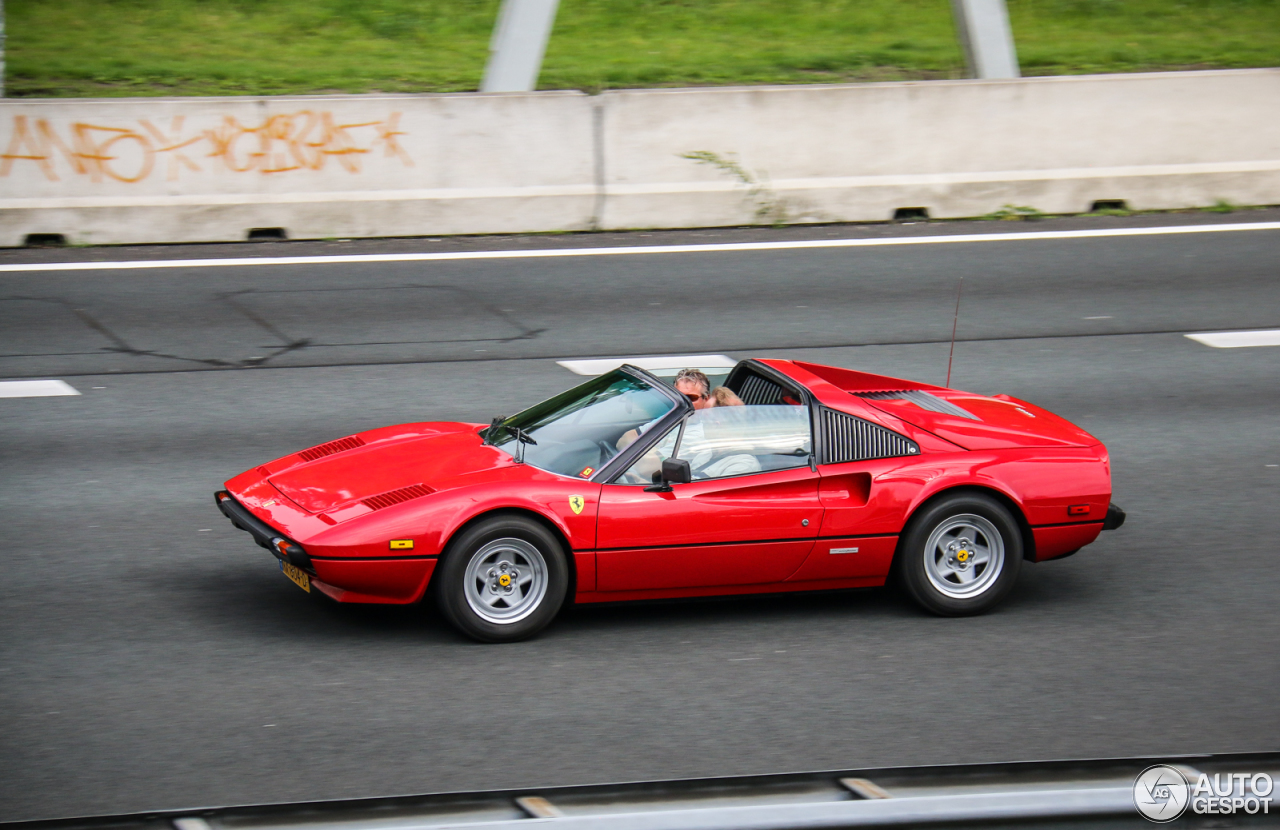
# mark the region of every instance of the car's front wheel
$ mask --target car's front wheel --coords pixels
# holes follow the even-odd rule
[[[535,520],[509,515],[485,519],[468,528],[449,544],[435,581],[437,602],[443,613],[455,627],[472,638],[484,642],[511,642],[532,636],[550,623],[563,603],[569,583],[568,565],[563,547],[552,533]]]
[[[1015,582],[1023,554],[1020,529],[1008,509],[992,498],[981,494],[962,493],[940,498],[914,516],[902,538],[899,565],[903,585],[916,602],[928,610],[944,616],[962,616],[984,613],[1003,599]]]

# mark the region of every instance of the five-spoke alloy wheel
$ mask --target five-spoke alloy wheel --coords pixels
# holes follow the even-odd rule
[[[517,622],[535,611],[545,595],[547,587],[547,566],[544,557],[535,545],[515,536],[495,540],[482,546],[470,557],[464,577],[464,590],[467,602],[473,612],[482,619],[495,624],[507,624]]]
[[[927,505],[913,517],[902,537],[896,563],[904,586],[910,595],[927,610],[947,617],[984,613],[1001,600],[1015,582],[1023,552],[1021,533],[1009,511],[994,498],[979,493],[964,492],[940,498]]]
[[[444,615],[463,633],[483,642],[506,642],[524,639],[538,632],[552,620],[565,599],[569,582],[567,561],[560,541],[545,527],[534,520],[512,515],[499,515],[481,521],[466,529],[450,543],[435,579],[437,601]]]

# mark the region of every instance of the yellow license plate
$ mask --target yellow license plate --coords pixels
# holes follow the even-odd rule
[[[292,581],[307,592],[311,591],[309,575],[306,572],[281,559],[280,564],[282,572]]]

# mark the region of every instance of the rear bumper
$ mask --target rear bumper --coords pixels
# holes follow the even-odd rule
[[[215,501],[219,509],[236,527],[249,533],[257,544],[266,549],[279,559],[283,560],[314,575],[316,571],[310,558],[302,547],[277,530],[256,517],[224,489],[215,493]]]
[[[1103,530],[1112,530],[1117,529],[1123,525],[1126,519],[1126,513],[1114,503],[1110,503],[1102,527]]]
[[[1067,557],[1096,540],[1102,529],[1102,523],[1098,522],[1036,527],[1032,529],[1035,545],[1035,561],[1040,562]]]

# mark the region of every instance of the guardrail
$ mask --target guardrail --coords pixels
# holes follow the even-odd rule
[[[904,216],[971,217],[998,211],[1080,214],[1099,202],[1143,210],[1201,207],[1220,201],[1252,205],[1280,203],[1280,131],[1275,130],[1275,101],[1280,99],[1280,68],[1195,72],[835,85],[636,90],[590,96],[575,92],[226,98],[57,100],[11,99],[0,102],[0,247],[56,236],[82,244],[225,241],[259,238],[333,238],[868,221]]]
[[[539,826],[569,830],[797,830],[801,828],[869,828],[943,826],[1063,827],[1064,823],[1146,827],[1133,805],[1136,775],[1155,763],[1175,764],[1186,774],[1265,773],[1280,779],[1280,753],[1251,753],[870,769],[533,789],[416,795],[354,800],[158,811],[137,814],[0,824],[4,830],[369,830],[521,830]],[[1184,817],[1176,826],[1274,826],[1280,823],[1280,812],[1249,815]]]

